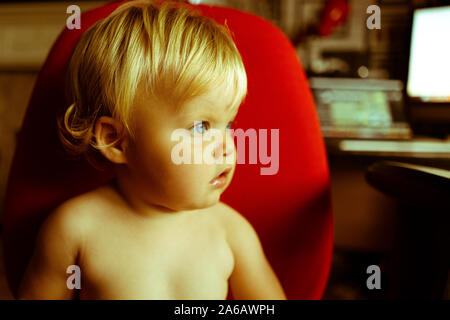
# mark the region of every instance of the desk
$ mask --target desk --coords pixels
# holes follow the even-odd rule
[[[416,220],[412,221],[408,218],[411,212],[400,208],[397,200],[369,186],[365,178],[366,169],[372,164],[381,160],[389,160],[410,163],[414,167],[418,165],[418,169],[432,170],[433,174],[448,177],[448,172],[442,169],[450,170],[450,141],[425,138],[420,138],[408,141],[381,141],[367,140],[349,140],[327,139],[326,142],[330,167],[331,180],[335,227],[335,245],[339,248],[355,251],[374,252],[386,254],[391,262],[391,270],[405,266],[398,263],[400,256],[398,252],[402,245],[409,245],[404,243],[406,229],[414,230],[413,225],[426,226],[417,222],[425,215],[420,215],[420,209],[417,209]],[[416,294],[427,291],[422,287],[414,289]],[[407,239],[414,239],[418,237],[410,234]],[[401,271],[397,270],[391,274],[400,275]],[[400,284],[405,288],[407,279],[403,277],[405,282]],[[344,141],[354,141],[354,144],[342,143]],[[431,166],[437,168],[429,169],[421,166]],[[433,212],[429,210],[425,216],[429,216]],[[412,279],[415,274],[409,273]],[[430,223],[429,230],[433,230]],[[423,249],[423,253],[430,249]]]
[[[398,211],[400,226],[398,230],[399,240],[396,252],[393,256],[395,263],[396,269],[392,271],[395,296],[402,298],[411,298],[442,299],[446,294],[446,283],[449,283],[450,257],[450,235],[448,231],[450,227],[450,204],[448,200],[450,193],[450,171],[446,170],[389,161],[381,161],[371,166],[368,170],[366,176],[368,183],[376,189],[396,199],[398,204]],[[416,281],[411,282],[412,277]]]
[[[325,139],[330,167],[331,183],[335,225],[335,242],[338,247],[354,250],[383,252],[390,251],[395,240],[395,232],[398,223],[397,206],[395,200],[370,187],[365,180],[365,170],[374,163],[381,160],[387,160],[405,162],[417,165],[428,166],[450,170],[450,139],[442,140],[423,137],[418,137],[412,140],[399,141],[375,140]]]
[[[437,161],[443,163],[450,162],[450,142],[450,137],[444,140],[425,137],[415,137],[414,139],[408,140],[371,140],[349,139],[325,139],[327,148],[329,154],[340,155],[348,154],[357,155],[379,157],[391,157],[402,158],[406,160],[417,159],[432,159],[430,160],[440,159],[449,160],[449,161]]]

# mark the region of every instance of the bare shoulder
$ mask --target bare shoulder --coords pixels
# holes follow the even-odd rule
[[[77,258],[81,256],[83,252],[87,233],[93,230],[92,218],[100,206],[101,200],[101,192],[95,191],[80,195],[63,202],[52,211],[41,225],[35,242],[35,246],[33,254],[28,264],[27,270],[21,282],[19,290],[19,297],[27,299],[32,298],[43,299],[64,299],[72,297],[70,293],[63,284],[65,284],[66,276],[65,271],[68,266],[77,263]]]
[[[233,223],[233,221],[238,220],[244,219],[242,215],[236,210],[227,204],[222,202],[218,202],[215,206],[214,208],[216,211],[218,219],[220,219],[223,224],[226,224]]]
[[[44,223],[43,228],[55,228],[60,229],[67,235],[79,235],[93,224],[96,218],[100,213],[105,211],[108,201],[103,188],[102,187],[77,196],[76,196],[65,201],[56,207],[49,215]]]
[[[220,201],[216,206],[217,213],[222,225],[225,227],[227,234],[230,238],[239,238],[254,235],[255,231],[249,221],[239,212],[235,209],[228,205]]]

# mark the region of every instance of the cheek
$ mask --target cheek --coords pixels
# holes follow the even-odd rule
[[[193,140],[189,141],[171,141],[170,134],[151,137],[141,136],[132,149],[132,161],[130,165],[137,179],[142,179],[167,191],[171,189],[173,191],[182,189],[186,190],[195,186],[207,185],[214,174],[215,170],[215,165],[209,165],[205,163],[196,164],[194,160],[194,156],[201,159],[206,146],[211,142],[203,142],[201,145],[195,144]],[[175,146],[180,146],[185,150],[190,150],[191,156],[191,164],[183,163],[178,165],[172,159],[172,151]]]
[[[176,189],[179,186],[183,188],[187,189],[200,186],[205,185],[209,182],[208,178],[210,175],[210,169],[207,165],[201,164],[181,164],[179,165],[173,164],[167,169],[167,171],[170,177],[170,180],[176,182],[173,184]]]
[[[142,178],[154,180],[158,177],[164,177],[167,166],[170,164],[170,145],[165,144],[157,139],[153,139],[142,134],[135,143],[130,146],[130,151],[128,155],[129,163],[129,168],[134,174],[137,177],[141,176]]]

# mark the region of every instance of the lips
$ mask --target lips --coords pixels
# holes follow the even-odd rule
[[[227,181],[228,175],[231,170],[231,167],[224,169],[217,177],[216,177],[210,181],[210,184],[214,186],[220,187],[225,185]]]

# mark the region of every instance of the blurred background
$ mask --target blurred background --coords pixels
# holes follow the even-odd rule
[[[325,139],[330,167],[335,225],[335,247],[332,270],[324,299],[376,299],[421,298],[450,299],[449,261],[450,249],[449,229],[450,111],[450,9],[450,1],[425,0],[191,0],[196,3],[207,3],[233,7],[259,15],[271,21],[281,29],[291,41],[296,50],[310,82]],[[15,143],[36,77],[52,44],[65,24],[68,16],[65,8],[76,3],[83,12],[109,1],[0,1],[0,208],[2,208],[8,173],[15,147]],[[378,265],[381,271],[381,289],[368,290],[366,283],[369,265]],[[0,298],[10,298],[3,272],[0,266]]]

